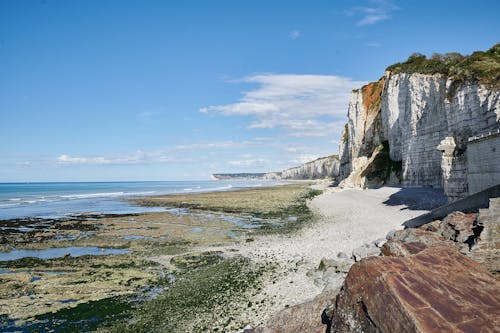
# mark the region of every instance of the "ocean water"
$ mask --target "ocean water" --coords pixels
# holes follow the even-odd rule
[[[248,187],[256,187],[276,184],[276,182],[266,181],[162,181],[140,182],[68,182],[24,183],[0,183],[0,219],[10,219],[24,217],[60,218],[71,214],[86,213],[97,213],[116,214],[135,213],[153,211],[162,211],[162,208],[134,206],[122,200],[129,197],[166,194],[179,194],[227,190]]]

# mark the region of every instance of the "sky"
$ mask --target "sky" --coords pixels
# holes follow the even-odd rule
[[[387,66],[404,60],[415,51],[425,54],[452,52],[469,54],[476,50],[485,50],[500,41],[500,2],[496,0],[461,1],[335,0],[174,1],[80,0],[0,0],[0,182],[51,181],[206,180],[212,173],[278,171],[319,157],[337,153],[351,90],[380,78]]]

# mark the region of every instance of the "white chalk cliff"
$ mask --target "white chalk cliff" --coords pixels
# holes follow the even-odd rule
[[[323,157],[317,159],[303,164],[299,166],[286,169],[280,172],[258,173],[239,173],[213,174],[212,178],[216,180],[241,179],[254,179],[277,180],[302,180],[325,179],[335,179],[339,176],[340,164],[339,158],[336,154],[331,156]]]
[[[497,131],[500,126],[500,95],[498,90],[484,85],[476,80],[465,80],[457,81],[443,74],[393,73],[389,71],[377,82],[373,82],[351,93],[348,111],[348,119],[339,151],[341,162],[340,170],[341,186],[362,187],[394,183],[399,183],[403,186],[430,186],[444,189],[445,194],[452,200],[465,196],[467,192],[467,159],[465,153],[469,137],[486,132]]]
[[[280,179],[310,179],[337,178],[339,174],[340,163],[339,159],[337,155],[330,155],[332,156],[322,157],[310,162],[308,162],[300,166],[291,168],[284,170],[280,173]]]

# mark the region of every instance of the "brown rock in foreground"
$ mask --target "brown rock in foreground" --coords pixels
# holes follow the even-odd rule
[[[336,298],[335,310],[332,319],[332,332],[461,332],[498,332],[500,325],[500,283],[485,269],[477,263],[449,247],[430,247],[417,254],[404,257],[372,257],[353,265],[347,277],[342,290]]]
[[[386,256],[403,257],[409,255],[416,254],[428,247],[435,246],[455,246],[453,242],[447,241],[441,236],[436,233],[419,229],[408,228],[400,231],[396,231],[393,237],[381,247],[381,253]]]
[[[258,328],[248,332],[257,333],[325,333],[326,327],[322,322],[322,311],[329,305],[332,298],[331,293],[335,291],[322,293],[312,300],[308,302],[292,306],[281,311],[272,317],[264,327]]]

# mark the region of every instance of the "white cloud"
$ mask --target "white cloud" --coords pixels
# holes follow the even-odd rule
[[[229,163],[228,164],[232,166],[239,167],[259,167],[263,166],[267,162],[266,160],[261,158],[256,159],[232,160],[227,162]]]
[[[320,157],[322,157],[323,156],[312,154],[304,154],[297,156],[297,158],[290,161],[293,164],[301,165],[302,164],[315,160]]]
[[[254,119],[248,128],[276,128],[283,129],[288,135],[300,137],[311,136],[325,136],[340,135],[340,129],[343,124],[347,111],[348,101],[351,90],[362,86],[365,82],[354,81],[348,78],[330,75],[267,74],[261,74],[243,78],[243,82],[257,84],[258,88],[244,93],[242,98],[237,103],[222,105],[215,105],[202,108],[200,112],[222,114],[228,116],[250,116]]]
[[[72,157],[68,155],[65,154],[58,156],[57,160],[62,163],[86,163],[90,160],[88,158],[78,157]]]
[[[391,19],[392,17],[391,13],[399,8],[394,5],[392,0],[368,0],[369,5],[365,6],[361,6],[353,7],[346,11],[347,16],[353,16],[357,17],[356,25],[361,26],[372,25],[382,21]]]
[[[180,151],[201,150],[219,150],[235,148],[237,146],[239,146],[243,143],[239,142],[227,141],[223,141],[221,142],[216,142],[198,143],[194,143],[183,145],[179,145],[175,146],[172,150]]]
[[[69,165],[81,164],[88,165],[99,165],[122,164],[136,164],[147,163],[170,162],[188,162],[191,160],[185,159],[176,159],[172,158],[165,152],[160,151],[158,152],[150,152],[136,151],[136,152],[124,154],[115,154],[108,156],[72,156],[65,154],[60,155],[56,160],[58,164]]]
[[[288,37],[293,40],[294,40],[300,37],[301,36],[301,32],[298,30],[293,30],[289,33]]]

